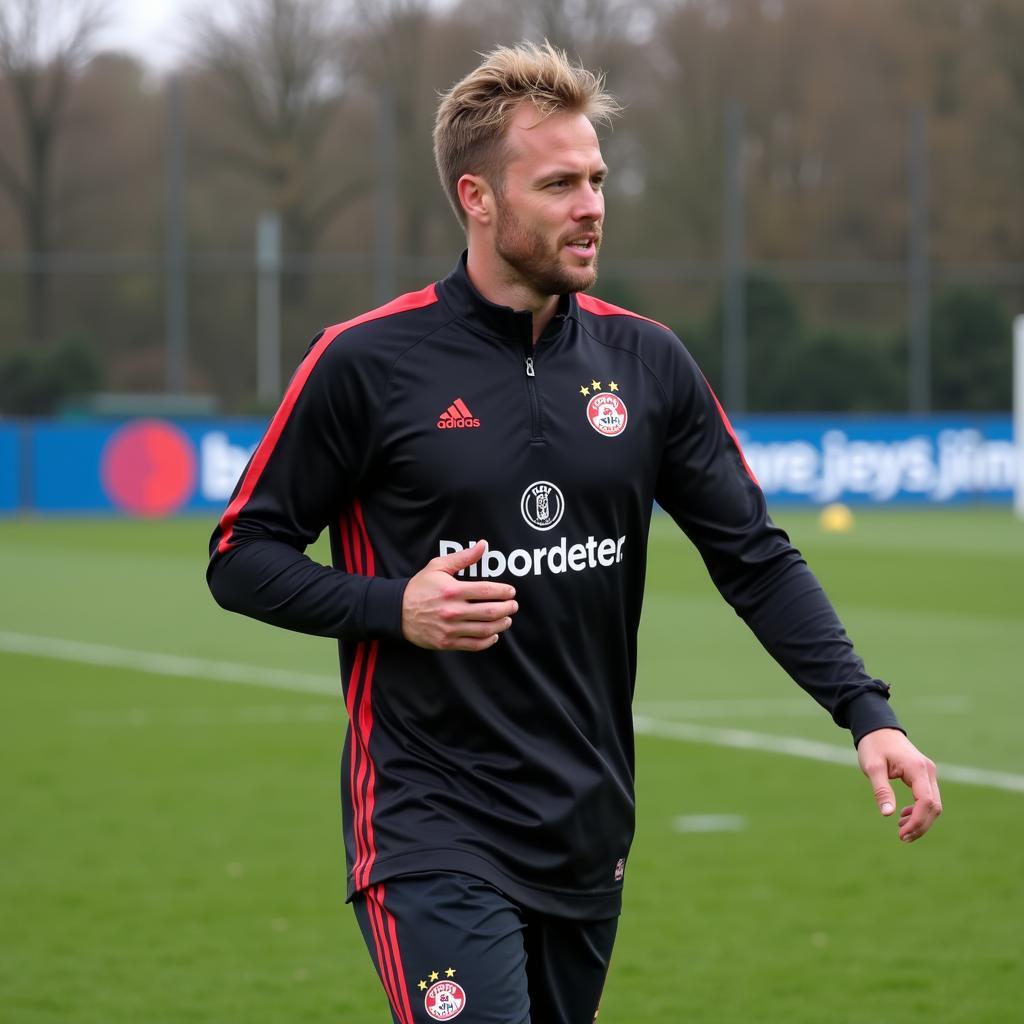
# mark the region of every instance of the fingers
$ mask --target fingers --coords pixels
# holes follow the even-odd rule
[[[858,757],[862,771],[872,784],[874,797],[882,815],[889,816],[895,811],[895,796],[890,783],[890,759],[886,748],[889,743],[905,741],[903,734],[895,730],[879,730],[863,737],[858,747]]]
[[[899,730],[885,728],[865,735],[858,745],[858,755],[863,772],[871,782],[876,802],[882,814],[889,817],[895,809],[895,797],[889,780],[899,778],[909,787],[914,797],[914,804],[901,810],[898,825],[898,837],[905,842],[914,842],[928,831],[942,811],[935,764],[921,753]]]
[[[895,794],[889,782],[887,766],[884,762],[878,762],[865,767],[865,771],[873,787],[874,796],[882,816],[891,816],[895,809]]]
[[[457,584],[457,591],[453,590],[450,596],[457,595],[467,601],[494,601],[511,600],[515,595],[515,588],[507,584],[475,582],[453,579],[453,583]],[[447,555],[435,557],[428,565],[427,569],[445,572],[454,577],[460,572],[479,561],[487,551],[487,540],[480,540],[470,547]]]
[[[466,621],[477,621],[484,622],[495,621],[513,616],[518,610],[518,601],[506,601],[501,603],[473,602],[468,604],[462,616]]]
[[[461,625],[456,632],[442,640],[439,649],[455,651],[462,650],[480,650],[490,646],[499,639],[500,634],[508,630],[512,624],[512,618],[506,618],[498,622],[476,623],[467,622]]]
[[[510,601],[516,596],[515,588],[509,585],[497,583],[465,582],[458,580],[452,580],[456,587],[452,595],[457,595],[465,601]]]
[[[933,761],[919,754],[919,759],[903,767],[902,778],[910,786],[914,797],[914,803],[911,807],[905,808],[901,814],[898,835],[902,842],[913,842],[920,838],[929,830],[942,811],[942,807],[935,766]]]
[[[458,573],[479,560],[486,550],[486,541],[479,541],[468,548],[432,559],[422,570],[410,579],[403,594],[402,609],[402,633],[406,640],[422,648],[445,651],[480,651],[494,644],[502,632],[508,631],[519,608],[514,587],[503,583],[456,579]]]
[[[454,641],[464,638],[486,638],[492,635],[504,632],[510,628],[512,624],[511,616],[494,621],[461,621],[452,625],[447,639]]]
[[[447,599],[456,599],[475,602],[490,601],[510,601],[516,596],[515,588],[507,584],[476,582],[467,582],[453,578],[446,582],[441,590],[441,595]],[[435,564],[441,563],[443,559],[438,558],[433,560],[428,569],[444,572],[450,572],[448,568]]]
[[[480,560],[488,548],[486,541],[480,540],[468,548],[460,550],[434,558],[431,563],[431,567],[438,570],[447,572],[452,575],[457,573]]]
[[[455,651],[478,652],[483,651],[493,646],[499,639],[498,634],[493,634],[492,636],[482,639],[461,638],[455,646],[448,648],[448,650]]]
[[[478,622],[462,620],[450,623],[438,630],[436,637],[432,643],[424,645],[436,650],[448,652],[453,651],[480,651],[488,648],[498,641],[500,634],[508,630],[512,624],[511,616],[495,621]]]

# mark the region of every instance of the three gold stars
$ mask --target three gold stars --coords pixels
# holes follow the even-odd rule
[[[602,389],[602,382],[595,379],[591,381],[589,386],[585,384],[580,387],[580,394],[584,397],[589,397],[592,392],[596,394]],[[609,391],[613,393],[619,391],[619,385],[614,381],[609,381]]]
[[[416,986],[421,991],[427,990],[429,984],[438,981],[440,976],[439,972],[435,970],[429,973],[429,982],[421,979]],[[453,978],[456,973],[456,969],[449,967],[443,972],[448,979]]]

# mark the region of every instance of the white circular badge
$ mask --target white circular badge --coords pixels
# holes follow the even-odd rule
[[[562,493],[556,485],[547,481],[537,481],[525,489],[521,501],[521,512],[526,522],[536,530],[545,531],[552,529],[560,522],[564,512],[565,505]]]

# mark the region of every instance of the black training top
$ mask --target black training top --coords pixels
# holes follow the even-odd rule
[[[583,294],[562,297],[557,314],[533,348],[531,314],[490,304],[470,284],[464,259],[445,280],[319,334],[301,363],[212,538],[208,584],[221,605],[279,626],[340,639],[342,684],[350,719],[342,765],[342,796],[350,894],[400,873],[431,869],[459,870],[487,879],[526,906],[580,919],[612,916],[620,909],[622,877],[634,829],[634,745],[631,712],[649,522],[656,500],[697,546],[717,587],[789,674],[855,736],[896,724],[885,684],[867,674],[820,586],[786,536],[767,516],[764,498],[712,391],[678,338],[661,325]],[[482,537],[489,552],[463,575],[513,583],[520,609],[500,641],[482,653],[424,651],[401,638],[403,586],[432,558],[469,546]],[[302,553],[328,527],[334,566],[316,565]]]

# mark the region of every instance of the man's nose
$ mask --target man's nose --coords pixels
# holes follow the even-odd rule
[[[589,183],[585,183],[579,193],[573,213],[576,220],[591,220],[598,223],[603,219],[604,209],[604,202],[603,193]]]

